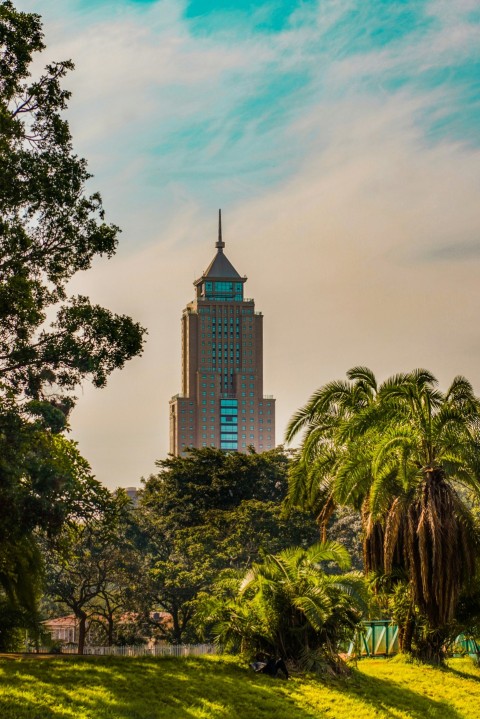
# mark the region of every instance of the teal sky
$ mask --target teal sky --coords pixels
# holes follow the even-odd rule
[[[159,190],[168,209],[179,184],[202,205],[216,197],[226,205],[236,204],[293,175],[311,151],[304,135],[292,136],[291,127],[313,109],[361,96],[363,102],[380,103],[403,96],[420,100],[412,119],[424,143],[461,142],[477,147],[480,142],[480,53],[479,48],[480,6],[474,2],[448,2],[385,0],[226,0],[217,4],[206,0],[67,0],[61,3],[51,0],[31,1],[23,4],[40,9],[46,21],[65,22],[74,37],[95,27],[107,30],[117,24],[128,24],[145,33],[145,46],[131,47],[132,53],[162,49],[169,26],[178,37],[185,66],[179,77],[174,69],[170,78],[156,83],[154,73],[146,89],[150,102],[161,108],[163,117],[158,122],[150,112],[139,118],[136,128],[127,127],[128,143],[123,160],[141,156],[144,163],[142,182],[136,192],[136,201],[142,203]],[[95,170],[96,176],[119,171],[118,156],[114,149]],[[218,66],[195,82],[187,74],[202,75],[202,55],[218,54]],[[328,131],[319,115],[314,141],[328,141]],[[100,151],[94,137],[89,149]],[[105,152],[105,137],[97,137]]]
[[[241,274],[248,274],[248,292],[265,316],[265,391],[278,397],[278,443],[289,417],[319,385],[341,375],[354,364],[368,364],[381,377],[422,365],[431,369],[445,386],[459,372],[470,378],[480,393],[479,275],[480,270],[480,5],[478,0],[269,0],[15,0],[19,8],[43,15],[47,47],[36,68],[53,59],[73,58],[77,69],[64,82],[73,91],[68,113],[76,151],[87,159],[93,176],[92,189],[101,189],[108,218],[124,228],[117,258],[76,279],[72,286],[115,310],[133,315],[150,329],[145,357],[134,361],[101,392],[85,387],[72,421],[73,433],[100,478],[111,484],[136,484],[168,450],[168,398],[180,390],[180,312],[192,295],[191,282],[211,260],[218,207],[222,207],[228,255]]]

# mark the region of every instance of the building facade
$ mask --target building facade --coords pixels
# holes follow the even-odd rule
[[[180,455],[189,447],[203,447],[210,446],[230,451],[246,452],[251,445],[259,452],[271,449],[275,446],[275,399],[263,393],[263,314],[255,311],[254,300],[244,297],[246,278],[241,276],[226,257],[222,235],[221,216],[219,211],[219,227],[215,257],[200,278],[194,282],[195,298],[184,309],[181,320],[182,334],[182,391],[170,400],[170,453]]]

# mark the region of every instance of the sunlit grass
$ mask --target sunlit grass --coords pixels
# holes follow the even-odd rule
[[[453,660],[445,671],[399,661],[363,660],[350,678],[324,680],[296,677],[286,682],[255,674],[238,659],[209,657],[180,659],[170,658],[52,657],[44,659],[0,659],[0,718],[5,719],[186,719],[303,719],[310,717],[369,719],[373,717],[459,719],[477,719],[480,715],[480,672],[469,659]]]

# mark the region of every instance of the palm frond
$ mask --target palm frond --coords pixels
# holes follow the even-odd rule
[[[305,557],[308,562],[318,565],[322,562],[335,562],[341,570],[348,569],[351,565],[351,559],[348,550],[343,545],[338,542],[328,540],[325,542],[318,543],[309,547],[305,552]]]
[[[374,373],[368,368],[364,366],[356,366],[347,371],[347,376],[349,380],[357,381],[361,381],[375,393],[377,390],[377,382]]]
[[[331,603],[326,592],[323,592],[321,596],[315,598],[315,599],[310,596],[299,596],[294,598],[293,603],[296,608],[301,610],[312,627],[315,631],[320,632],[331,610]]]

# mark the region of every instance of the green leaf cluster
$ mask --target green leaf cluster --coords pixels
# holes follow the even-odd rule
[[[174,621],[166,636],[177,642],[196,637],[197,624],[192,621],[197,610],[198,599],[212,593],[213,583],[224,569],[242,571],[267,553],[276,552],[293,545],[309,546],[317,537],[315,525],[303,512],[294,511],[287,518],[282,506],[287,490],[288,455],[280,449],[258,454],[227,453],[213,448],[192,449],[183,457],[171,457],[158,463],[160,472],[146,480],[140,504],[139,515],[146,537],[145,551],[149,565],[149,589],[145,593],[149,601],[171,613]]]
[[[300,668],[310,670],[324,669],[326,665],[337,669],[341,664],[339,652],[352,638],[366,608],[367,591],[362,575],[357,572],[344,573],[350,567],[350,558],[346,549],[335,541],[312,545],[307,549],[289,548],[275,555],[268,554],[262,562],[254,564],[238,582],[221,580],[218,593],[204,603],[202,614],[204,623],[212,623],[216,640],[230,648],[244,651],[253,656],[259,651],[288,660]],[[343,573],[333,574],[327,572],[326,563],[337,565]]]

